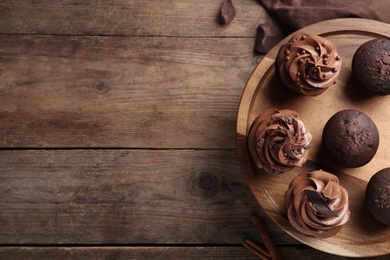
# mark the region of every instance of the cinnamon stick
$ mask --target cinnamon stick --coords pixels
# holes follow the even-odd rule
[[[266,250],[262,248],[250,239],[246,239],[243,244],[247,249],[261,258],[261,259],[266,260],[270,260],[270,254]]]
[[[265,226],[256,215],[255,215],[251,217],[251,220],[253,224],[257,230],[263,241],[265,246],[267,249],[270,255],[272,260],[281,260],[282,258],[280,253],[268,230]]]

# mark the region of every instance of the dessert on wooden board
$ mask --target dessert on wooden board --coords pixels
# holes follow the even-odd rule
[[[384,224],[390,225],[390,168],[386,168],[379,171],[372,176],[368,184],[366,191],[366,201],[367,207],[373,216],[378,220]]]
[[[359,88],[368,94],[373,95],[390,95],[390,40],[382,39],[373,39],[362,44],[354,54],[352,62],[352,70],[353,76]]]
[[[249,149],[253,159],[258,167],[263,169],[269,173],[280,174],[291,170],[297,166],[301,166],[306,162],[312,138],[310,132],[306,129],[304,124],[296,112],[287,109],[281,110],[273,109],[269,109],[256,118],[252,125],[248,138]]]
[[[312,172],[303,172],[293,178],[285,195],[285,205],[288,219],[294,228],[304,234],[320,238],[327,238],[333,236],[338,233],[343,225],[348,221],[350,216],[348,194],[347,190],[339,184],[338,178],[334,175],[325,171],[317,170]]]
[[[248,136],[248,147],[253,161],[258,168],[270,173],[282,174],[291,170],[297,166],[301,166],[306,162],[311,140],[315,138],[320,138],[325,147],[327,152],[334,161],[342,166],[351,168],[360,167],[370,162],[378,150],[380,133],[374,122],[366,113],[353,109],[348,109],[340,111],[332,116],[324,126],[322,136],[312,136],[299,118],[297,113],[286,108],[280,109],[270,108],[257,116],[251,125]],[[349,202],[347,190],[340,185],[337,176],[319,169],[312,172],[302,172],[292,179],[285,196],[286,215],[291,225],[301,233],[319,238],[327,238],[336,235],[349,218],[350,214],[359,214],[355,212],[350,212],[348,206]],[[305,96],[317,96],[336,83],[341,70],[341,63],[342,57],[337,53],[335,45],[330,41],[318,36],[301,33],[295,35],[279,49],[276,59],[275,66],[279,78],[284,86]],[[372,191],[378,184],[373,177],[367,189],[367,206],[377,220],[388,225],[388,219],[390,200],[390,187],[386,185],[385,191],[376,196],[381,198],[381,203],[378,210],[378,203],[374,205]],[[380,76],[383,70],[377,69],[373,78]],[[388,59],[384,56],[382,63],[386,64]],[[330,196],[329,191],[337,193]],[[390,51],[383,55],[389,55],[390,61]],[[380,176],[384,173],[376,173]],[[386,219],[383,221],[383,213]]]
[[[337,53],[335,45],[330,41],[322,37],[314,35],[309,35],[305,33],[300,33],[295,35],[285,44],[280,49],[276,58],[277,71],[283,84],[290,90],[310,96],[316,96],[321,94],[331,86],[336,83],[341,67],[342,61],[341,56]]]
[[[348,109],[337,112],[327,122],[323,130],[322,141],[325,148],[334,161],[345,167],[360,167],[370,162],[377,152],[379,145],[379,133],[376,125],[372,119],[366,114],[360,111],[353,109]]]
[[[365,201],[366,187],[371,176],[381,169],[388,167],[389,156],[387,149],[390,145],[390,137],[387,133],[390,120],[386,112],[390,104],[390,100],[387,96],[369,95],[358,87],[352,74],[352,59],[359,46],[372,39],[390,39],[390,25],[370,20],[350,18],[326,21],[311,25],[296,32],[320,36],[334,43],[342,60],[341,70],[336,84],[332,85],[320,95],[310,96],[294,92],[285,87],[277,71],[276,58],[281,46],[287,43],[294,34],[282,40],[267,52],[253,71],[244,88],[239,105],[236,126],[236,138],[241,168],[251,190],[258,202],[270,218],[291,236],[305,244],[322,251],[346,257],[365,257],[389,254],[390,226],[383,224],[372,216],[366,206]],[[311,172],[321,169],[333,174],[339,178],[340,184],[348,191],[350,218],[336,235],[325,239],[321,239],[303,234],[295,229],[288,220],[284,200],[284,195],[290,183],[294,177],[303,172]],[[248,137],[251,126],[255,118],[270,108],[285,109],[296,111],[313,137],[310,145],[308,161],[301,167],[297,167],[282,174],[270,174],[256,166],[248,148]],[[365,113],[370,116],[377,126],[380,137],[379,147],[373,159],[363,166],[351,168],[342,166],[334,161],[326,151],[322,142],[323,129],[327,121],[336,113],[346,109],[356,109]]]

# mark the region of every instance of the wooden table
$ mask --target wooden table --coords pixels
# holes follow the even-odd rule
[[[290,237],[269,219],[255,201],[242,174],[238,160],[235,137],[236,117],[240,96],[251,73],[262,57],[253,51],[257,26],[265,22],[278,29],[277,24],[256,1],[234,0],[238,15],[230,25],[222,25],[218,19],[222,1],[195,0],[128,0],[104,1],[92,0],[38,1],[28,0],[0,1],[0,259],[258,259],[241,245],[246,238],[262,243],[249,218],[254,212],[267,224],[285,259],[346,259],[309,248]]]

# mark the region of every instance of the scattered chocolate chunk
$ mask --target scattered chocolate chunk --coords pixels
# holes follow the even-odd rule
[[[304,191],[309,200],[314,206],[316,208],[318,215],[322,216],[323,217],[333,217],[338,216],[337,214],[330,209],[327,202],[323,196],[318,192],[313,190],[306,190]]]
[[[282,35],[273,28],[267,23],[258,26],[257,31],[255,45],[255,50],[259,53],[264,54],[266,53],[279,42],[283,39],[283,35]]]
[[[224,24],[228,24],[234,19],[236,14],[236,10],[234,6],[233,5],[231,0],[224,0],[224,2],[221,9],[221,17],[222,21]]]

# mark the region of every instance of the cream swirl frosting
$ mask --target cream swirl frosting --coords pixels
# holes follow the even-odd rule
[[[284,45],[279,50],[276,61],[277,63],[279,75],[284,85],[296,92],[311,96],[315,96],[322,93],[333,84],[335,84],[339,75],[342,61],[340,56],[336,50],[336,46],[331,42],[319,36],[313,35],[311,36],[304,33],[299,33],[294,36]]]
[[[280,174],[291,170],[296,166],[301,166],[306,162],[310,145],[312,138],[311,134],[307,131],[303,123],[296,112],[287,109],[283,110],[269,109],[255,119],[251,127],[248,138],[248,143],[250,152],[257,166],[270,173]]]
[[[321,170],[310,172],[305,172],[301,173],[292,180],[285,194],[285,205],[288,219],[294,228],[304,234],[321,238],[327,238],[333,236],[339,232],[342,226],[348,221],[350,216],[348,194],[345,188],[339,185],[339,180],[335,175]],[[325,206],[308,196],[307,191],[314,191],[324,200]],[[324,214],[324,206],[328,208]]]

